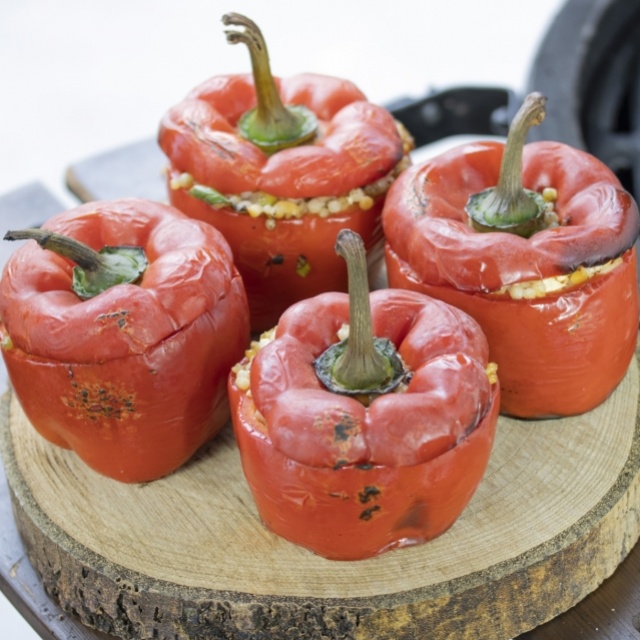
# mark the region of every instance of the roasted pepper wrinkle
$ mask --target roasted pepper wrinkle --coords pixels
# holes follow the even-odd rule
[[[220,430],[230,416],[225,382],[230,367],[244,351],[249,337],[248,307],[242,281],[232,261],[230,248],[219,232],[209,225],[190,219],[172,207],[143,199],[127,199],[90,203],[52,217],[42,227],[77,239],[97,250],[106,244],[142,246],[150,263],[139,284],[118,284],[85,301],[71,291],[73,263],[28,241],[9,258],[0,282],[0,331],[2,350],[12,387],[27,416],[39,433],[56,445],[73,449],[84,462],[103,475],[125,482],[144,482],[166,475],[182,464],[204,443]]]
[[[311,198],[317,196],[344,195],[354,188],[366,185],[387,174],[403,157],[402,144],[396,124],[390,113],[383,108],[366,101],[365,96],[352,82],[322,75],[306,73],[288,78],[275,78],[276,84],[284,102],[305,105],[318,116],[323,133],[313,143],[286,149],[268,155],[237,133],[236,128],[240,115],[255,106],[254,82],[250,75],[216,76],[192,90],[186,99],[169,110],[162,120],[159,135],[160,145],[176,170],[192,174],[196,182],[210,186],[225,194],[259,191],[286,198]]]
[[[525,418],[536,418],[573,415],[590,410],[605,400],[623,377],[634,354],[638,328],[638,290],[634,244],[640,230],[638,207],[610,169],[590,154],[557,142],[535,142],[524,146],[522,158],[522,185],[539,194],[549,186],[558,194],[553,208],[559,222],[526,238],[498,231],[480,233],[472,228],[465,208],[470,196],[496,184],[505,144],[491,140],[461,145],[404,172],[392,186],[386,200],[382,218],[386,238],[385,257],[390,286],[416,290],[462,308],[479,322],[489,341],[491,358],[499,364],[503,413]],[[503,287],[569,275],[584,267],[601,265],[620,257],[620,264],[599,274],[533,300],[511,300],[507,294],[498,293]]]
[[[56,218],[43,226],[73,235],[83,242],[97,246],[107,243],[114,244],[120,239],[145,246],[151,262],[139,285],[120,285],[107,290],[99,297],[81,302],[71,290],[72,264],[65,259],[40,249],[35,243],[27,243],[12,257],[0,288],[0,294],[5,302],[0,308],[5,323],[11,327],[11,339],[34,355],[84,362],[104,361],[128,355],[133,351],[141,353],[193,322],[197,317],[224,299],[231,289],[235,271],[228,246],[216,230],[176,214],[169,215],[163,207],[152,208],[145,220],[152,229],[137,229],[139,223],[128,224],[140,203],[124,200],[114,204],[91,203],[79,207],[76,215]],[[23,313],[28,313],[29,322],[22,322]],[[110,323],[104,320],[116,317],[117,321]]]
[[[407,262],[421,279],[435,285],[444,285],[470,291],[492,291],[513,283],[571,273],[581,265],[599,264],[622,254],[633,246],[640,230],[637,206],[630,195],[622,189],[615,175],[601,162],[584,152],[556,142],[534,142],[525,146],[523,160],[523,183],[530,190],[539,191],[552,185],[558,192],[556,211],[560,221],[559,226],[538,232],[528,239],[500,232],[478,233],[469,225],[465,207],[470,194],[480,191],[495,183],[503,146],[500,142],[485,141],[461,146],[406,170],[387,195],[383,224],[387,240],[400,257]]]

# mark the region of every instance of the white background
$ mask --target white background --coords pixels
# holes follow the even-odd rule
[[[534,57],[542,39],[564,0],[539,0],[528,7],[512,0],[366,0],[323,0],[319,2],[272,0],[237,0],[233,3],[214,0],[56,0],[1,0],[0,5],[0,195],[38,179],[70,206],[73,201],[63,187],[64,170],[72,163],[140,139],[155,136],[161,115],[198,83],[211,75],[249,71],[249,55],[244,45],[227,45],[220,17],[230,10],[247,15],[259,24],[266,38],[274,74],[284,76],[309,71],[350,78],[375,102],[384,104],[403,96],[421,97],[429,91],[463,85],[504,87],[523,93]],[[0,595],[0,636],[9,640],[30,640],[38,637]]]

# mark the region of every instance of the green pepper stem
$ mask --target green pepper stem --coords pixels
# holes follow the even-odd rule
[[[522,156],[527,135],[531,127],[539,125],[545,117],[546,97],[535,91],[527,96],[511,123],[502,158],[498,182],[496,186],[471,196],[467,205],[467,211],[475,227],[480,231],[503,230],[527,237],[539,229],[539,222],[544,212],[544,203],[539,195],[523,188],[522,179]]]
[[[245,27],[245,31],[236,31],[230,30],[226,31],[227,41],[232,44],[243,43],[248,47],[254,76],[257,101],[258,118],[266,123],[271,119],[276,120],[293,120],[293,116],[287,111],[282,102],[271,71],[267,47],[263,36],[257,25],[247,17],[236,13],[224,14],[222,20],[225,26],[233,25]]]
[[[113,286],[138,282],[149,264],[141,247],[105,247],[98,252],[73,238],[38,228],[6,232],[4,240],[24,240],[33,239],[44,249],[49,250],[70,260],[78,265],[73,270],[72,290],[82,299],[87,299],[95,296]]]
[[[7,231],[3,239],[11,241],[33,239],[44,249],[50,250],[60,255],[69,259],[85,270],[90,271],[96,271],[105,265],[103,258],[99,253],[86,245],[72,238],[43,229],[39,228],[32,228],[30,229]]]
[[[544,119],[546,112],[545,108],[546,102],[546,97],[539,93],[528,94],[516,115],[510,127],[502,159],[498,183],[496,187],[496,195],[510,203],[518,202],[523,195],[522,176],[522,157],[527,135],[531,127],[540,125]]]
[[[363,242],[360,236],[351,230],[345,229],[338,234],[335,250],[347,263],[348,276],[350,320],[349,337],[344,352],[337,358],[332,371],[334,378],[341,386],[352,389],[368,389],[378,387],[390,377],[391,367],[388,359],[383,357],[374,347],[374,343],[367,273],[366,254]]]
[[[371,322],[371,304],[369,300],[369,284],[367,278],[367,260],[364,245],[360,236],[349,229],[343,229],[338,235],[335,248],[337,254],[346,260],[349,285],[349,336],[346,341],[330,347],[317,361],[321,361],[326,354],[330,354],[327,374],[320,377],[330,389],[344,393],[380,393],[396,386],[400,381],[404,370],[392,344],[387,340],[382,340],[374,337]],[[328,385],[325,377],[329,377]]]
[[[330,346],[315,359],[314,366],[318,379],[332,392],[356,397],[365,404],[381,394],[393,391],[403,380],[407,379],[408,374],[394,344],[386,338],[375,337],[373,333],[367,273],[366,254],[363,241],[358,234],[348,229],[343,229],[338,233],[335,250],[347,262],[350,325],[348,338]]]
[[[286,107],[282,101],[271,71],[266,43],[258,26],[247,17],[236,13],[227,13],[221,19],[225,26],[233,25],[244,27],[244,31],[226,30],[227,41],[231,44],[243,43],[249,48],[257,102],[257,107],[241,116],[238,126],[241,134],[268,153],[304,143],[314,137],[317,129],[317,121],[315,115],[307,109],[299,105]]]

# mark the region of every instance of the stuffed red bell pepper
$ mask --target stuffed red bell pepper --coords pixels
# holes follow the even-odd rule
[[[338,230],[350,227],[362,236],[372,261],[381,257],[382,237],[380,214],[386,191],[399,171],[409,164],[408,153],[413,145],[409,135],[386,110],[367,101],[363,93],[350,81],[314,74],[303,74],[281,79],[272,77],[266,47],[258,26],[238,13],[223,16],[223,23],[246,28],[227,32],[230,43],[242,42],[249,47],[254,74],[217,76],[205,81],[164,116],[159,131],[159,144],[169,159],[168,186],[170,202],[189,215],[215,225],[229,241],[246,287],[254,332],[274,327],[281,313],[292,303],[324,291],[346,291],[347,279],[345,264],[332,252]]]
[[[0,282],[1,348],[12,386],[29,420],[41,435],[58,446],[73,449],[83,461],[100,473],[124,482],[145,482],[169,473],[186,461],[198,447],[215,435],[229,418],[226,382],[230,368],[243,354],[249,339],[248,307],[242,281],[233,264],[231,252],[224,238],[212,226],[190,219],[170,206],[138,199],[90,203],[51,218],[41,229],[7,233],[7,239],[30,239],[9,258]]]
[[[587,153],[556,142],[538,142],[524,145],[527,130],[545,116],[545,97],[531,93],[513,121],[507,142],[478,142],[458,147],[405,172],[389,192],[382,219],[386,236],[386,263],[390,286],[418,290],[459,307],[479,321],[489,341],[491,357],[499,366],[502,389],[502,412],[524,418],[567,416],[589,411],[606,399],[624,376],[634,353],[638,329],[638,292],[635,242],[640,228],[639,209],[613,173],[602,162]]]
[[[346,229],[338,235],[337,249],[349,262],[350,296],[340,292],[326,293],[295,304],[284,313],[275,329],[265,334],[230,375],[229,384],[233,424],[245,474],[263,522],[275,533],[330,559],[353,560],[374,556],[391,549],[422,543],[443,533],[453,524],[470,499],[484,474],[493,442],[499,403],[499,388],[495,370],[488,360],[488,344],[475,320],[455,308],[412,291],[380,290],[368,294],[364,250],[358,236]]]

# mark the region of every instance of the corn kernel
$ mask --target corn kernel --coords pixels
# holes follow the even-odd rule
[[[262,333],[259,338],[257,345],[258,350],[262,349],[275,339],[275,327]]]
[[[236,375],[236,380],[235,382],[237,387],[242,391],[247,391],[250,387],[250,375],[249,370],[245,369],[241,369]]]
[[[327,208],[331,214],[339,213],[341,211],[345,208],[342,203],[341,199],[333,199],[329,201]]]
[[[350,325],[347,323],[343,323],[337,332],[337,336],[340,341],[346,340],[349,336]]]
[[[254,218],[256,218],[260,216],[263,212],[263,208],[259,204],[255,204],[254,203],[247,205],[247,211],[250,216]]]
[[[190,174],[185,172],[176,177],[173,177],[170,181],[170,188],[173,190],[185,189],[189,189],[193,186],[194,182],[193,176]]]
[[[275,205],[278,200],[277,197],[267,193],[261,192],[258,198],[258,203],[264,207],[266,205]]]
[[[497,375],[498,367],[497,363],[489,362],[485,370],[490,383],[492,385],[497,383],[498,379]]]
[[[325,200],[324,198],[317,197],[309,200],[307,204],[309,212],[313,214],[318,214],[324,206]]]
[[[289,200],[279,200],[274,206],[274,217],[278,219],[286,218],[295,217],[298,212],[299,208],[297,204]]]
[[[353,190],[349,193],[348,200],[351,205],[352,204],[360,202],[365,195],[363,189],[359,188]]]
[[[588,279],[588,275],[586,269],[581,266],[568,277],[572,285],[580,284]]]
[[[373,206],[374,202],[373,198],[369,196],[365,196],[358,203],[361,210],[366,210],[364,211],[371,209]]]

